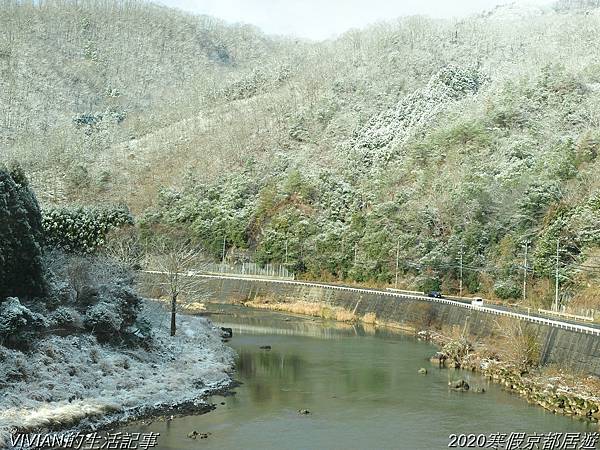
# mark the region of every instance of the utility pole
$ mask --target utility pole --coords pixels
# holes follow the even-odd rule
[[[527,278],[527,274],[528,266],[527,268],[528,262],[528,247],[529,241],[525,241],[525,245],[524,264],[523,285],[523,301],[527,300],[526,299],[526,292]]]
[[[400,244],[400,239],[398,239],[397,244],[396,258],[395,275],[395,287],[397,290],[398,286],[399,266],[399,262]]]
[[[226,242],[226,238],[224,235],[223,239],[222,256],[222,264],[224,267],[225,261],[225,254]]]
[[[286,238],[285,245],[285,264],[287,268],[288,260],[288,241]]]
[[[464,245],[465,244],[461,243],[460,256],[460,272],[459,291],[459,296],[462,297],[463,287],[463,251]]]
[[[555,282],[555,311],[558,311],[559,301],[559,239],[557,239],[556,256]]]

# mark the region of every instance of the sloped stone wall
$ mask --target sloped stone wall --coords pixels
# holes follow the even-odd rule
[[[333,289],[326,287],[279,283],[265,280],[212,278],[206,281],[211,292],[211,301],[223,303],[234,303],[258,299],[271,299],[278,302],[288,302],[305,301],[341,307],[360,316],[373,312],[379,320],[417,328],[437,327],[442,324],[465,327],[470,334],[479,337],[492,335],[498,328],[498,316],[483,311],[467,309],[453,305],[432,302],[425,300],[392,297],[375,292],[357,292]],[[563,364],[575,370],[600,376],[600,336],[556,328],[549,325],[522,321],[522,326],[537,337],[541,351],[541,359],[544,364],[555,363]]]

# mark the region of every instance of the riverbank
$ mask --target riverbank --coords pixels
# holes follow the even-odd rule
[[[596,377],[570,373],[567,368],[527,366],[510,361],[501,359],[498,350],[512,343],[494,340],[495,347],[489,342],[478,342],[473,345],[462,339],[456,339],[432,330],[425,330],[418,333],[419,338],[430,341],[440,347],[441,351],[432,358],[432,363],[458,369],[476,372],[501,385],[507,390],[518,394],[531,404],[538,405],[553,413],[598,422],[600,418],[600,382]],[[464,348],[463,352],[453,349]]]
[[[205,399],[212,394],[226,390],[232,383],[230,374],[234,367],[234,351],[222,343],[219,331],[206,318],[178,315],[178,331],[175,337],[169,337],[169,315],[158,303],[146,301],[140,314],[151,322],[155,332],[151,348],[128,349],[100,343],[91,335],[51,336],[38,340],[32,350],[26,353],[0,347],[0,356],[3,385],[0,403],[0,448],[10,447],[10,432],[33,432],[79,430],[94,430],[155,415],[184,413],[188,414],[205,412],[211,409]]]
[[[540,350],[531,336],[513,321],[498,322],[496,331],[483,338],[465,334],[465,329],[433,321],[414,323],[398,323],[381,319],[374,314],[357,315],[358,305],[352,311],[337,305],[326,305],[322,303],[291,299],[281,302],[270,296],[258,296],[242,304],[249,307],[301,314],[333,320],[393,328],[416,335],[423,339],[429,340],[440,348],[442,352],[451,348],[463,347],[464,351],[445,356],[447,367],[477,372],[507,389],[520,395],[530,403],[538,405],[553,413],[598,422],[600,418],[600,381],[597,377],[580,373],[574,373],[566,367],[553,366],[535,367],[535,359],[539,357]]]
[[[356,310],[350,311],[340,306],[324,305],[323,303],[297,300],[286,302],[281,302],[277,301],[272,297],[258,297],[251,301],[240,302],[245,306],[258,309],[262,309],[305,315],[330,320],[349,323],[358,322],[368,326],[383,326],[407,332],[418,332],[417,328],[408,324],[398,322],[382,320],[373,313],[368,313],[363,315],[357,314]]]

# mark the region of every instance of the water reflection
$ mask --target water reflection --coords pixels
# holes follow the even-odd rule
[[[295,384],[302,376],[306,362],[300,355],[265,350],[261,351],[256,351],[256,349],[241,349],[238,354],[237,363],[237,370],[240,379],[246,380],[245,382],[254,400],[263,402],[272,400],[276,397],[282,397],[281,393],[284,386]]]
[[[237,370],[243,378],[254,378],[268,376],[273,381],[295,382],[303,372],[306,362],[299,354],[280,353],[276,351],[266,351],[258,352],[255,350],[241,349],[238,354],[237,365]]]
[[[359,323],[347,323],[303,316],[291,317],[282,313],[231,306],[226,309],[221,309],[219,314],[212,315],[210,319],[221,326],[230,327],[236,334],[259,335],[304,336],[322,339],[337,339],[350,336],[372,336],[397,338],[400,334],[389,329],[379,328],[371,324]]]

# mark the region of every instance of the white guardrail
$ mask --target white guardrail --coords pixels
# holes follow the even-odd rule
[[[547,310],[543,309],[538,309],[538,313],[547,315],[551,315],[556,317],[560,317],[568,319],[571,319],[579,321],[591,322],[595,321],[593,316],[585,316],[556,311]]]
[[[195,273],[187,273],[186,276],[192,276],[204,278],[221,279],[231,279],[245,281],[251,280],[282,284],[306,286],[368,294],[373,294],[382,295],[394,298],[401,298],[422,300],[451,305],[463,308],[481,311],[500,316],[511,317],[530,322],[543,324],[562,329],[593,335],[600,336],[600,328],[596,328],[583,325],[579,325],[520,313],[482,306],[475,306],[468,303],[442,298],[429,297],[424,295],[412,294],[383,290],[367,288],[357,288],[330,284],[254,277],[207,274]],[[163,272],[146,270],[141,272],[150,273],[165,273]]]

